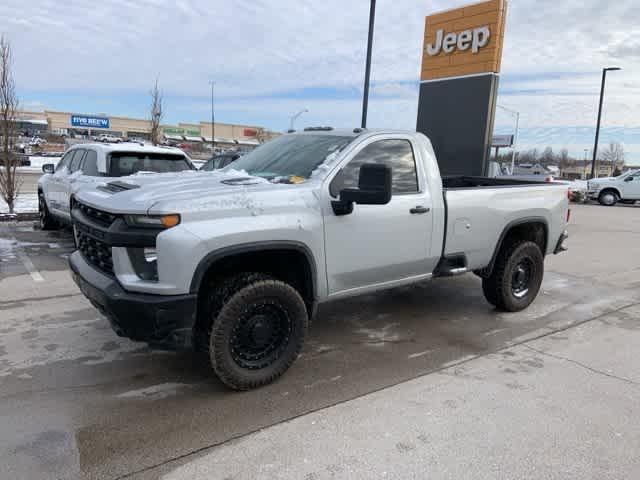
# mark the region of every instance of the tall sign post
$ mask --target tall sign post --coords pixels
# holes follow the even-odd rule
[[[417,123],[417,130],[430,137],[442,175],[485,175],[488,169],[504,34],[506,11],[506,0],[491,0],[433,14],[426,17]]]

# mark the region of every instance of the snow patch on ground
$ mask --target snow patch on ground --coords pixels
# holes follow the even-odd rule
[[[34,193],[30,194],[20,194],[17,199],[14,205],[14,209],[15,213],[32,213],[38,211],[38,203],[37,194]],[[0,198],[0,214],[7,213],[9,212],[9,208],[4,199]]]
[[[169,382],[129,391],[117,395],[118,398],[127,398],[150,399],[156,400],[178,395],[179,390],[192,386],[189,384]]]

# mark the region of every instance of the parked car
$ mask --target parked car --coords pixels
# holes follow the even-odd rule
[[[124,140],[122,138],[111,134],[100,134],[96,139],[97,141],[105,143],[120,143]]]
[[[44,139],[39,137],[34,137],[30,139],[29,144],[31,146],[40,146],[45,144],[48,142]]]
[[[67,150],[55,167],[51,162],[42,166],[44,174],[38,182],[39,217],[41,227],[46,230],[56,228],[63,224],[70,224],[71,218],[70,214],[72,205],[78,192],[84,189],[93,188],[100,184],[116,178],[143,172],[176,172],[195,169],[189,158],[181,151],[173,148],[144,146],[133,144],[76,144]]]
[[[233,153],[227,153],[219,155],[215,155],[208,160],[199,169],[205,171],[210,171],[220,169],[225,167],[229,165],[241,157],[241,154],[235,152]]]
[[[73,277],[86,297],[108,317],[117,334],[161,348],[206,350],[214,371],[227,386],[243,391],[272,382],[286,371],[299,355],[310,319],[319,303],[441,277],[473,272],[481,277],[485,299],[503,311],[520,311],[537,297],[543,277],[545,255],[563,252],[569,211],[567,185],[478,177],[441,177],[430,141],[421,133],[396,131],[334,130],[326,128],[279,136],[249,153],[227,168],[203,174],[170,178],[134,177],[107,185],[105,189],[80,191],[72,212],[79,248],[69,259]]]
[[[589,180],[587,184],[587,195],[589,199],[598,201],[601,205],[608,206],[612,206],[619,202],[628,204],[640,200],[640,170],[633,170],[616,177],[608,177]]]

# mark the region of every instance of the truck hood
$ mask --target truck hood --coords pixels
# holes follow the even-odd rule
[[[605,183],[609,182],[614,181],[618,178],[616,177],[601,177],[596,179],[590,180],[590,182],[597,183]]]
[[[275,191],[289,187],[303,187],[299,185],[276,184],[262,178],[248,175],[245,171],[230,170],[225,172],[217,171],[207,172],[189,171],[148,175],[138,175],[114,180],[104,183],[93,189],[80,192],[77,199],[94,207],[114,213],[181,213],[185,210],[195,209],[216,199],[227,196],[234,198],[240,194],[244,196],[254,193]]]

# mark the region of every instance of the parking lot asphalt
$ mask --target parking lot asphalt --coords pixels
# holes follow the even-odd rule
[[[276,450],[302,439],[280,429],[301,428],[299,423],[341,407],[345,427],[359,410],[392,401],[395,389],[415,389],[409,398],[420,397],[441,404],[449,399],[459,406],[461,396],[474,394],[467,384],[451,389],[435,386],[427,396],[415,383],[427,379],[436,383],[452,369],[467,369],[471,376],[504,379],[513,374],[484,363],[512,348],[520,361],[539,362],[531,347],[544,351],[555,335],[571,347],[578,343],[579,332],[598,322],[598,335],[606,337],[609,327],[600,320],[620,316],[630,332],[637,327],[640,288],[640,207],[607,208],[594,205],[574,205],[568,253],[548,258],[542,292],[531,307],[517,314],[498,313],[483,299],[479,279],[472,275],[444,279],[322,306],[300,358],[283,378],[271,385],[253,392],[231,393],[211,374],[205,358],[190,354],[152,351],[145,346],[117,337],[80,293],[68,274],[66,259],[73,248],[69,232],[42,232],[27,224],[0,224],[0,478],[155,478],[166,473],[172,478],[188,478],[198,472],[189,468],[199,464],[206,478],[222,478],[208,470],[212,461],[234,478],[270,477],[253,469],[237,476],[237,462],[270,462],[255,445],[265,434]],[[635,386],[620,391],[619,423],[637,427],[640,399]],[[638,356],[616,337],[616,349],[627,353],[609,365],[613,375],[635,378]],[[317,470],[299,469],[292,478],[330,478],[325,460],[308,453]],[[522,411],[506,408],[503,429],[523,424]],[[495,407],[481,402],[468,411],[476,418],[495,416]],[[581,380],[576,374],[566,382],[573,390],[566,400],[579,404]],[[518,400],[518,388],[505,388],[499,405]],[[388,431],[411,430],[406,420],[390,418]],[[597,351],[580,350],[584,362],[604,362]],[[541,388],[553,392],[554,380],[539,373]],[[606,442],[596,442],[592,453],[607,457]],[[409,452],[416,442],[407,440],[395,450]],[[532,415],[545,415],[539,404],[532,400]],[[496,395],[488,388],[478,388],[478,397]],[[453,418],[461,415],[462,408],[445,410]],[[293,456],[290,461],[304,464],[302,456]],[[626,451],[612,448],[618,460]],[[381,433],[373,427],[365,431],[373,436]],[[580,417],[568,417],[566,422],[577,422]],[[513,385],[529,385],[515,378]],[[302,455],[298,444],[290,450]]]

